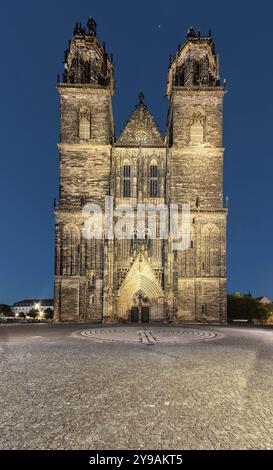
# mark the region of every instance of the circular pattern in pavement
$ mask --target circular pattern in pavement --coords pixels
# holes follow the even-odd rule
[[[150,327],[137,327],[101,328],[91,329],[80,331],[77,335],[83,338],[90,339],[94,341],[133,343],[152,344],[162,343],[163,344],[170,343],[174,344],[181,343],[188,343],[204,341],[217,339],[223,337],[222,334],[214,331],[175,327]]]

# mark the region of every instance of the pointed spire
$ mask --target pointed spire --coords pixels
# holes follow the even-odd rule
[[[78,24],[76,21],[73,31],[73,35],[76,35],[78,31]]]
[[[144,103],[144,93],[141,91],[138,95],[139,105],[143,105]]]
[[[76,22],[73,32],[74,37],[76,35],[84,35],[85,33],[85,28],[83,28],[81,23]]]
[[[77,21],[74,27],[72,40],[70,41],[69,46],[65,53],[64,60],[64,70],[63,83],[84,84],[95,84],[102,86],[110,86],[112,91],[114,85],[113,78],[113,68],[106,52],[105,42],[100,42],[96,36],[96,30],[97,26],[93,17],[89,17],[87,23],[87,27],[84,27],[81,22]],[[89,52],[94,50],[96,48],[96,55]]]
[[[90,37],[91,36],[96,37],[96,29],[97,25],[93,17],[89,17],[88,20],[87,25]]]
[[[191,38],[196,37],[195,31],[193,27],[192,26],[188,29],[187,34],[187,38]]]
[[[217,54],[216,57],[216,72],[217,76],[216,77],[219,82],[220,78],[219,65],[219,54]]]

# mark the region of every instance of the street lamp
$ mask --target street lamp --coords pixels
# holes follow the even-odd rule
[[[35,310],[38,310],[38,317],[40,320],[44,317],[44,313],[42,309],[41,311],[41,306],[40,301],[39,303],[35,303],[34,306]]]
[[[40,319],[44,318],[44,314],[43,310],[40,310],[39,313],[38,318],[39,316],[39,320]]]

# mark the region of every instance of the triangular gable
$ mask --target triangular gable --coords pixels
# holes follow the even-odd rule
[[[131,116],[124,127],[118,139],[117,140],[116,145],[125,146],[157,146],[164,146],[164,140],[155,121],[147,107],[143,102],[139,102]]]

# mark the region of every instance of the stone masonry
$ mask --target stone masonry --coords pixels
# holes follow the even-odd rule
[[[226,322],[226,225],[227,209],[223,207],[223,163],[222,124],[224,88],[220,83],[218,58],[211,36],[202,36],[189,28],[186,40],[171,59],[168,71],[166,92],[169,102],[166,135],[162,135],[144,100],[144,96],[141,92],[134,110],[118,137],[115,136],[112,103],[114,91],[114,78],[113,61],[97,38],[95,21],[90,17],[86,29],[77,24],[65,55],[65,68],[62,82],[57,84],[60,97],[60,180],[59,203],[55,208],[56,232],[55,257],[55,322],[71,321],[76,322]],[[127,238],[85,237],[83,229],[86,219],[86,211],[90,204],[98,204],[105,222],[105,196],[112,196],[114,209],[121,208],[119,213],[115,212],[114,223],[122,213],[122,205],[130,205],[132,212],[132,223],[123,222],[122,229],[131,235]],[[165,238],[161,238],[159,207],[164,204],[168,209],[175,203],[181,212],[182,204],[190,204],[190,244],[185,250],[174,249],[173,235],[170,230]],[[140,204],[154,206],[155,236],[151,236],[146,210],[141,228],[136,224],[137,218],[136,211]]]

